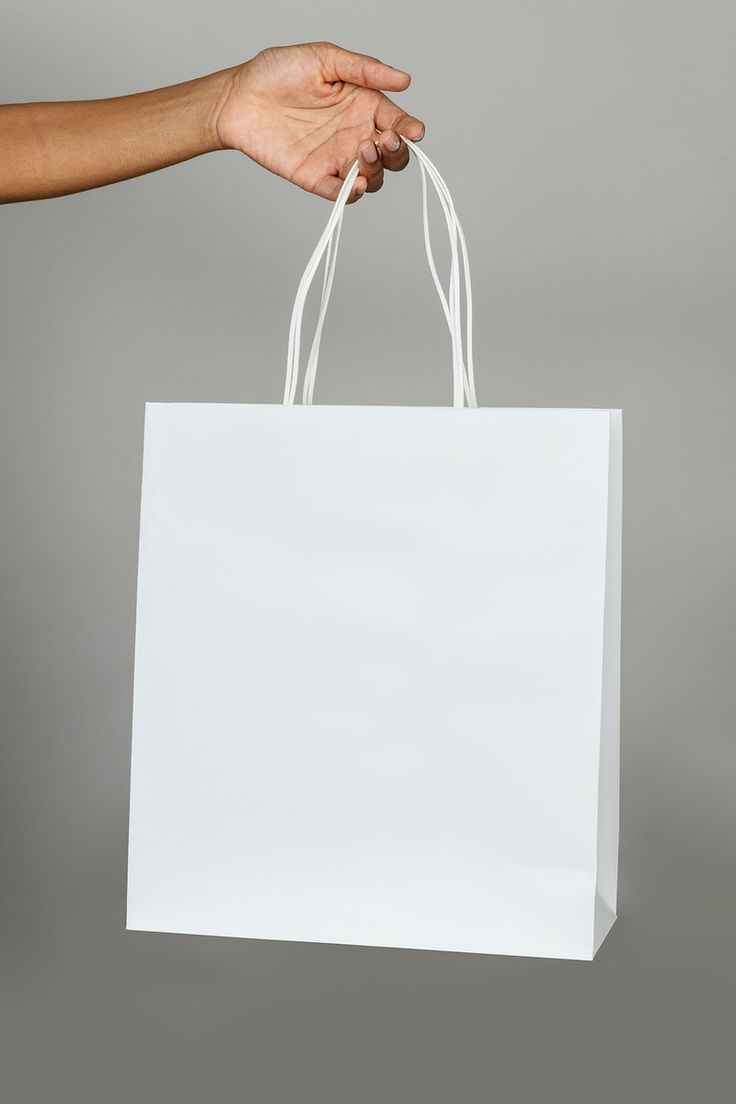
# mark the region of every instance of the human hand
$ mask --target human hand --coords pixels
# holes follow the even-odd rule
[[[228,71],[228,80],[215,123],[222,147],[237,149],[267,169],[328,200],[334,200],[352,164],[358,158],[361,166],[348,202],[355,202],[365,192],[375,192],[383,185],[384,169],[397,172],[407,165],[410,154],[401,134],[415,142],[423,137],[425,124],[401,110],[382,90],[397,92],[409,87],[411,76],[371,57],[346,51],[326,41],[266,49],[244,64]]]

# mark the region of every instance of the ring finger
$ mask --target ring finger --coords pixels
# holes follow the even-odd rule
[[[358,153],[360,169],[360,175],[367,180],[366,192],[376,192],[383,186],[384,166],[381,154],[373,138],[369,138],[360,143]]]

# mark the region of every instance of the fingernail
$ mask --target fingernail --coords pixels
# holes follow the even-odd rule
[[[386,141],[386,148],[390,151],[394,152],[398,150],[400,146],[400,138],[394,134],[389,137]]]
[[[364,181],[359,181],[356,186],[356,194],[361,195],[366,191],[367,183]]]
[[[369,148],[367,145],[363,153],[363,158],[366,162],[371,164],[376,162],[378,158],[378,152],[374,143],[371,141]]]

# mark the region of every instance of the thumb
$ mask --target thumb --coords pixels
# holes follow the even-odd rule
[[[409,74],[384,63],[373,57],[345,50],[331,43],[320,43],[318,49],[325,79],[329,81],[341,80],[354,85],[380,90],[401,91],[406,89],[412,80]]]

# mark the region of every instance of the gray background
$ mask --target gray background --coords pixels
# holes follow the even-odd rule
[[[448,178],[469,239],[478,312],[476,348],[482,402],[502,405],[621,406],[625,421],[625,541],[620,919],[593,965],[471,956],[123,933],[134,604],[143,404],[145,400],[279,401],[292,292],[329,208],[230,152],[94,193],[1,209],[0,338],[0,687],[2,734],[1,1097],[9,1102],[187,1102],[561,1101],[726,1101],[733,1020],[734,842],[734,478],[736,160],[733,141],[735,8],[732,2],[557,0],[345,2],[110,0],[3,0],[0,100],[91,97],[163,85],[233,63],[269,44],[324,38],[379,55],[415,75],[404,101],[428,122],[425,148]],[[422,253],[416,168],[350,210],[317,394],[322,401],[445,403],[449,385],[447,340]]]

